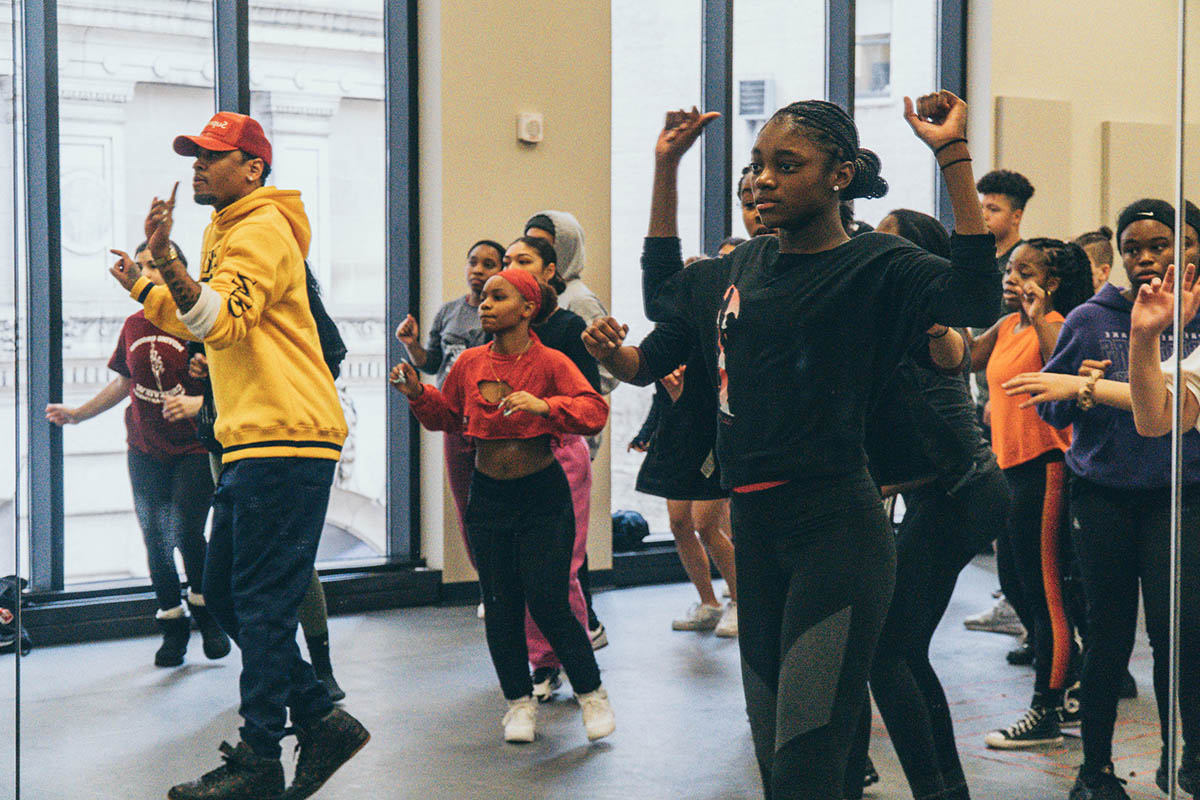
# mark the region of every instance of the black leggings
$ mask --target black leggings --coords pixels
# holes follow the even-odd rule
[[[506,699],[513,700],[532,694],[525,634],[525,607],[559,658],[577,695],[587,693],[600,687],[600,674],[588,635],[571,610],[568,600],[568,578],[575,536],[575,518],[569,486],[561,466],[556,461],[542,471],[515,480],[497,480],[475,471],[472,477],[465,521],[479,574],[485,609],[485,628],[489,650]]]
[[[847,477],[797,480],[763,491],[733,494],[731,505],[739,595],[740,646],[744,690],[755,749],[767,800],[842,800],[843,777],[861,709],[867,700],[868,671],[892,593],[896,560],[894,540],[876,489],[865,470]]]
[[[1065,468],[1062,451],[1052,450],[1027,462],[1003,470],[1012,489],[1013,499],[1005,535],[1013,557],[1023,602],[1033,623],[1029,633],[1034,648],[1035,666],[1035,703],[1053,706],[1059,705],[1078,656],[1075,651],[1073,626],[1067,614],[1063,577],[1068,571],[1070,549],[1067,541]]]
[[[1005,513],[1012,498],[1008,483],[997,467],[951,495],[933,485],[904,493],[906,512],[898,532],[896,590],[875,654],[870,677],[871,689],[915,799],[935,797],[965,800],[969,795],[957,748],[946,695],[929,659],[930,642],[951,598],[960,572],[1005,521],[996,512]],[[868,708],[847,771],[846,798],[862,797],[863,775],[870,733]]]
[[[1154,659],[1153,671],[1154,687],[1164,742],[1166,738],[1169,682],[1170,490],[1123,490],[1104,487],[1073,475],[1070,484],[1071,527],[1082,569],[1088,602],[1088,630],[1082,676],[1082,732],[1086,771],[1097,771],[1110,763],[1119,689],[1134,644],[1140,580],[1147,632]],[[1200,567],[1200,487],[1189,487],[1184,496],[1182,564],[1179,702],[1184,741],[1195,747],[1200,741],[1200,583],[1195,578]]]
[[[214,492],[207,453],[191,454],[165,459],[160,459],[131,448],[128,452],[128,464],[135,509],[146,549],[150,576],[160,610],[167,611],[181,605],[181,586],[174,559],[174,552],[177,547],[182,555],[188,583],[194,593],[201,594],[206,554],[205,527]]]

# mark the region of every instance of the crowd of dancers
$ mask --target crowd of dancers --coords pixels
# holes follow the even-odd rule
[[[584,282],[584,232],[574,215],[554,209],[533,214],[509,245],[485,236],[466,249],[465,294],[442,306],[424,330],[411,314],[395,330],[408,355],[389,375],[423,427],[443,433],[446,470],[466,548],[478,575],[486,641],[504,698],[503,740],[534,741],[539,707],[568,679],[590,741],[612,735],[617,723],[594,653],[609,637],[592,607],[586,556],[593,460],[609,415],[605,398],[619,382],[656,386],[649,419],[627,447],[646,452],[636,488],[665,500],[678,553],[698,599],[671,628],[738,638],[750,731],[767,800],[858,798],[871,780],[869,686],[915,799],[964,800],[970,796],[945,693],[930,660],[931,640],[965,564],[995,546],[1002,602],[968,626],[1025,634],[1009,659],[1035,667],[1028,712],[984,739],[994,749],[1037,747],[1061,741],[1063,728],[1080,727],[1085,755],[1070,800],[1127,798],[1111,762],[1118,698],[1136,690],[1127,676],[1141,594],[1154,661],[1154,690],[1165,742],[1168,722],[1170,444],[1174,382],[1165,368],[1176,293],[1185,307],[1184,572],[1200,565],[1200,356],[1196,264],[1200,251],[1200,210],[1188,203],[1180,232],[1170,203],[1146,198],[1126,207],[1109,227],[1073,238],[1022,238],[1019,224],[1035,190],[1022,175],[1001,169],[974,180],[963,101],[945,91],[905,101],[905,119],[936,159],[952,204],[954,232],[919,211],[895,209],[874,227],[853,218],[851,200],[886,195],[879,157],[862,147],[852,118],[834,103],[804,100],[779,109],[759,131],[736,191],[748,239],[729,239],[715,256],[684,259],[677,229],[678,165],[717,114],[671,111],[656,142],[650,219],[641,262],[644,311],[655,329],[635,346]],[[182,664],[194,620],[209,659],[243,651],[241,742],[221,745],[223,766],[169,792],[172,799],[309,797],[369,740],[365,727],[334,703],[346,696],[333,677],[316,550],[345,427],[334,383],[345,350],[305,261],[310,233],[299,194],[266,186],[272,148],[253,118],[219,112],[198,136],[178,136],[175,151],[193,158],[195,202],[214,206],[197,281],[169,236],[175,196],[153,202],[134,256],[116,250],[112,275],[145,308],[127,319],[109,366],[118,376],[82,407],[48,406],[48,421],[78,424],[128,399],[129,470],[163,629],[156,665]],[[1175,778],[1186,793],[1200,790],[1200,589],[1183,584],[1179,695],[1184,747]],[[292,786],[284,786],[279,741],[295,731],[301,754]],[[1172,266],[1176,236],[1183,236],[1187,268]],[[1118,255],[1129,287],[1107,282]],[[294,639],[302,623],[312,664],[304,661]],[[715,564],[729,598],[723,603],[710,576]],[[188,591],[175,571],[174,549],[183,555]],[[1156,782],[1170,785],[1165,748]]]

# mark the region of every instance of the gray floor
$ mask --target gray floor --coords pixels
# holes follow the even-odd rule
[[[669,621],[692,601],[692,588],[683,584],[604,592],[597,596],[597,610],[608,627],[612,644],[598,654],[617,714],[618,730],[608,741],[588,746],[573,702],[563,699],[541,709],[538,742],[528,746],[504,745],[499,732],[503,705],[472,608],[422,608],[334,619],[331,627],[337,674],[350,695],[345,706],[372,730],[374,740],[317,795],[328,800],[374,798],[428,800],[482,798],[660,799],[733,800],[761,797],[741,696],[736,643],[707,635],[670,632]],[[162,799],[168,787],[217,765],[216,744],[237,734],[237,658],[204,662],[196,638],[186,667],[166,671],[150,666],[155,641],[142,639],[38,650],[24,661],[22,717],[22,798],[107,800]],[[1003,662],[1012,638],[964,631],[961,617],[990,605],[995,580],[984,558],[963,573],[954,601],[934,642],[935,659],[953,706],[959,740],[974,798],[1065,798],[1081,755],[1077,738],[1050,750],[1002,754],[982,747],[985,731],[1013,722],[1029,698],[1033,673]],[[1133,797],[1163,797],[1152,785],[1159,747],[1149,679],[1150,659],[1142,636],[1132,666],[1142,697],[1124,702],[1117,737],[1118,770]],[[866,792],[870,798],[910,798],[881,722],[876,718],[871,753],[884,780]],[[9,742],[12,691],[11,658],[0,662],[0,742]],[[0,748],[0,797],[12,797],[12,757]]]

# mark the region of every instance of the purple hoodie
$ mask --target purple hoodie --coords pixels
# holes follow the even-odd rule
[[[1122,489],[1158,489],[1170,486],[1170,437],[1145,438],[1136,433],[1132,413],[1099,404],[1089,411],[1081,411],[1074,401],[1060,401],[1038,405],[1038,413],[1046,422],[1058,428],[1073,426],[1073,439],[1065,461],[1073,473],[1101,485]],[[1105,377],[1117,381],[1128,382],[1129,337],[1132,303],[1123,297],[1119,289],[1107,283],[1096,295],[1067,315],[1053,354],[1042,371],[1076,375],[1083,359],[1111,360],[1112,364]],[[1184,435],[1185,481],[1189,484],[1200,483],[1200,432],[1193,428]],[[1196,318],[1185,329],[1185,356],[1200,344],[1200,318]],[[1162,336],[1160,348],[1164,360],[1173,353],[1172,332],[1169,328]]]

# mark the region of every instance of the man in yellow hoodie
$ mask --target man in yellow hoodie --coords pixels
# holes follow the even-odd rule
[[[369,734],[355,718],[333,706],[327,691],[301,656],[296,643],[297,610],[309,584],[336,466],[347,428],[309,306],[304,262],[312,235],[299,193],[263,185],[270,170],[271,147],[258,121],[243,115],[220,111],[197,136],[179,136],[173,141],[176,153],[193,157],[195,202],[215,208],[205,233],[199,281],[189,275],[169,242],[176,187],[167,201],[155,198],[144,226],[149,248],[167,286],[157,287],[131,267],[118,264],[111,273],[145,309],[146,317],[175,336],[205,342],[216,408],[215,434],[223,448],[223,470],[213,504],[213,522],[203,589],[209,609],[242,650],[240,741],[236,748],[222,742],[224,765],[196,780],[170,789],[171,800],[228,800],[308,797],[367,742]],[[294,782],[285,792],[280,745],[289,710],[301,748]]]

